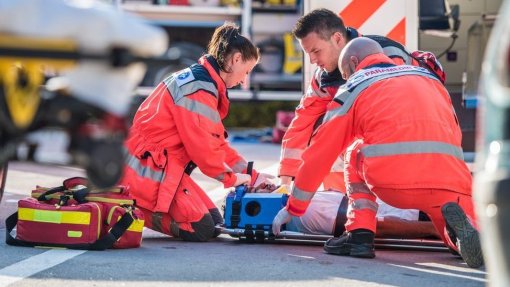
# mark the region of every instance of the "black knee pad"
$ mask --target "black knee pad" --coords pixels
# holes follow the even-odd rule
[[[179,233],[178,237],[185,241],[200,242],[204,242],[214,237],[216,233],[215,228],[215,224],[213,218],[211,214],[205,214],[200,221],[191,223],[191,225],[195,231],[193,232],[186,231],[179,228]]]

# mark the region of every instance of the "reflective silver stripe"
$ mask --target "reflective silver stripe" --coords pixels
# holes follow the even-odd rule
[[[183,85],[179,87],[179,86],[173,74],[172,76],[167,78],[164,82],[171,95],[176,102],[183,97],[190,94],[194,93],[199,90],[203,90],[207,91],[211,93],[217,97],[218,95],[218,91],[216,87],[213,83],[204,81],[196,80]]]
[[[180,89],[183,95],[187,95],[192,94],[199,90],[203,90],[207,91],[211,93],[217,97],[218,93],[218,91],[215,85],[211,82],[197,80],[186,84],[180,87]]]
[[[368,209],[373,211],[377,214],[378,207],[378,203],[374,201],[368,199],[360,198],[362,199],[357,199],[350,202],[347,213],[357,210]]]
[[[437,81],[437,78],[422,68],[412,67],[412,70],[398,70],[399,69],[412,66],[397,66],[397,70],[392,72],[388,72],[362,80],[358,82],[356,78],[352,81],[355,83],[349,86],[349,82],[341,87],[334,98],[337,99],[344,103],[343,105],[335,109],[328,111],[325,116],[323,122],[324,123],[332,119],[333,117],[345,115],[350,109],[361,92],[362,92],[372,84],[379,81],[395,77],[409,75],[415,75],[424,76]],[[370,69],[366,70],[362,70],[356,73],[370,73]],[[355,77],[355,73],[351,78]],[[383,67],[381,70],[385,70]]]
[[[463,152],[462,148],[448,143],[433,141],[414,141],[412,142],[402,142],[386,144],[382,144],[368,145],[361,148],[362,154],[366,157],[375,157],[408,154],[420,154],[431,153],[449,155],[463,161]]]
[[[302,155],[304,151],[303,149],[296,149],[288,148],[284,148],[282,151],[282,159],[293,159],[300,160],[302,159]]]
[[[292,196],[297,199],[301,201],[309,201],[313,198],[314,194],[314,192],[310,192],[302,190],[296,187],[294,187],[292,192]]]
[[[383,50],[384,54],[391,58],[396,56],[401,58],[404,60],[405,64],[410,65],[412,64],[412,59],[410,55],[402,50],[394,46],[386,46],[388,47],[384,47]]]
[[[218,91],[214,84],[210,82],[196,80],[179,87],[173,75],[172,77],[167,78],[164,82],[172,97],[176,105],[183,107],[188,110],[192,112],[197,113],[209,119],[215,123],[222,121],[217,111],[204,104],[194,100],[190,99],[186,96],[194,93],[200,90],[205,90],[213,94],[217,97],[218,95]]]
[[[165,172],[152,170],[151,168],[142,165],[139,159],[132,155],[127,152],[125,152],[126,160],[126,164],[132,169],[141,177],[148,178],[154,181],[161,182],[163,181],[165,174],[163,173]]]
[[[200,115],[205,117],[212,121],[212,122],[217,123],[221,122],[221,119],[219,114],[218,111],[202,103],[195,100],[191,99],[188,97],[184,97],[179,100],[174,102],[176,105],[184,108],[194,113],[200,114]]]
[[[240,159],[237,163],[235,163],[232,167],[233,172],[238,173],[240,173],[244,171],[247,167],[247,163],[244,159]]]
[[[372,194],[371,190],[370,190],[366,184],[367,183],[350,183],[347,187],[347,194],[351,195],[354,194],[362,193],[363,194]]]

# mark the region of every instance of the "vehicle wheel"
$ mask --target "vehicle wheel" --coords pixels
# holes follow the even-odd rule
[[[165,54],[165,57],[169,59],[179,59],[176,64],[174,60],[169,60],[168,62],[162,61],[160,65],[154,65],[148,68],[148,70],[142,82],[142,86],[156,86],[167,77],[173,73],[190,66],[196,62],[205,53],[205,49],[198,45],[188,42],[177,42],[172,44]]]

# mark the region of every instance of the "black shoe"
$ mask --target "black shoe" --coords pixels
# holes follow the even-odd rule
[[[457,247],[461,256],[468,266],[476,269],[484,264],[478,231],[474,228],[461,208],[457,203],[449,202],[442,207],[442,213],[446,223],[446,227],[451,240]]]
[[[344,234],[339,237],[330,238],[324,245],[324,249],[327,253],[332,254],[338,255],[358,257],[365,258],[375,258],[374,241],[374,232],[368,230],[362,229],[358,229],[351,232],[344,232]]]

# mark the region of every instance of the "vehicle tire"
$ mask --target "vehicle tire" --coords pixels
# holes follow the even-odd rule
[[[156,86],[166,78],[173,73],[188,67],[197,62],[200,57],[205,53],[205,49],[199,45],[188,42],[177,42],[172,44],[165,54],[164,58],[171,59],[179,59],[176,64],[176,60],[162,61],[161,65],[154,65],[148,68],[148,70],[142,82],[142,86]]]

